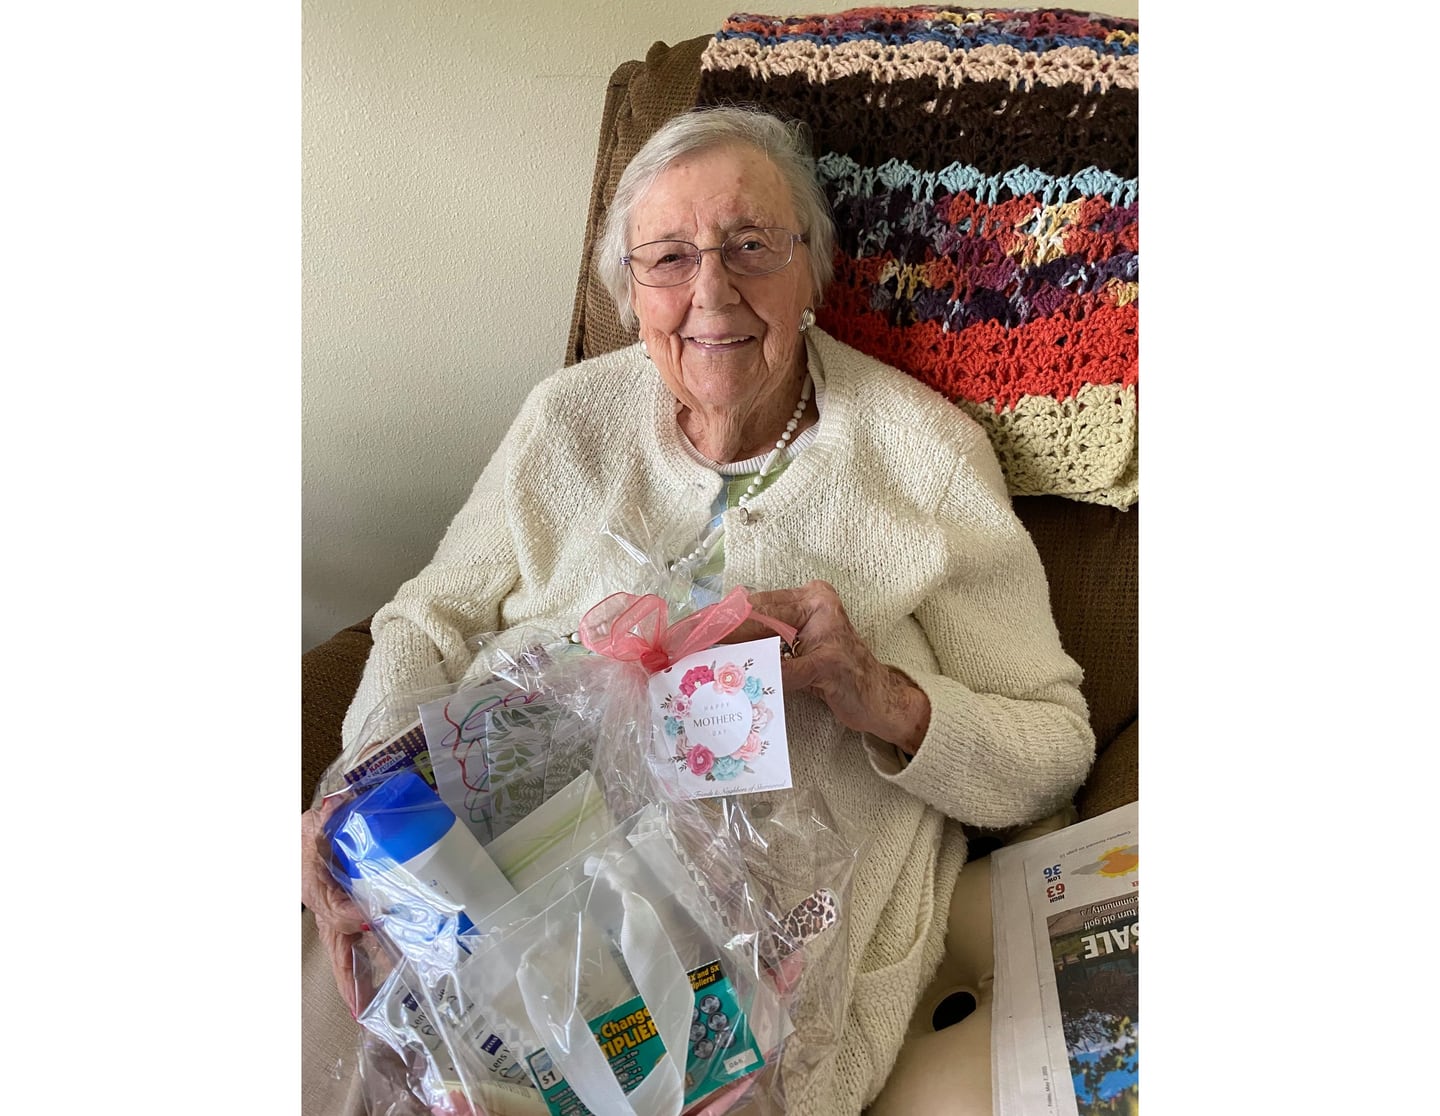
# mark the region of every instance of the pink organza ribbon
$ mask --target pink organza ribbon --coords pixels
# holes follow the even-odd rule
[[[737,587],[716,603],[700,609],[669,626],[667,604],[660,596],[615,593],[595,605],[581,618],[579,632],[582,644],[592,651],[623,662],[636,662],[653,675],[688,655],[712,647],[751,617],[776,631],[787,643],[795,642],[795,628],[753,610],[745,588]]]

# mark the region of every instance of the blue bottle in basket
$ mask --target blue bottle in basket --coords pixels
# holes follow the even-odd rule
[[[409,771],[394,774],[337,811],[324,828],[339,868],[337,878],[369,918],[400,946],[421,946],[434,940],[459,913],[455,932],[464,935],[474,930],[473,917],[482,917],[516,896],[513,888],[468,829],[421,777]]]

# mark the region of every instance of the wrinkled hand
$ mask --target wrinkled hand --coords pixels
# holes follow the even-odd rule
[[[912,756],[919,747],[930,722],[930,703],[924,692],[905,673],[878,661],[852,625],[834,587],[818,579],[798,588],[749,593],[753,609],[797,628],[797,655],[782,662],[782,679],[785,690],[806,690],[822,698],[842,725],[895,745]],[[773,633],[757,621],[749,620],[730,637],[729,641],[756,639]]]
[[[320,939],[329,956],[337,988],[354,1017],[360,1009],[353,950],[366,924],[364,913],[335,881],[321,858],[320,844],[324,824],[343,802],[338,797],[302,813],[302,901],[314,916]]]

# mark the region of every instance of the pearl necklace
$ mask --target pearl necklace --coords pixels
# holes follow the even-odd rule
[[[736,500],[742,523],[749,523],[748,503],[757,494],[765,479],[772,471],[790,442],[807,406],[813,387],[813,380],[807,375],[802,387],[799,401],[781,436],[744,493]],[[672,564],[672,570],[687,567],[692,568],[702,564],[724,533],[723,517],[721,522],[700,541],[696,548],[684,557]]]

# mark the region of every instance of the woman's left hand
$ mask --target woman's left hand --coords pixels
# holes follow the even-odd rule
[[[811,691],[823,700],[843,725],[887,742],[912,755],[918,750],[930,723],[930,700],[905,673],[878,661],[852,625],[834,587],[818,579],[798,588],[749,593],[751,608],[797,628],[796,654],[782,663],[783,688]],[[753,639],[771,633],[755,621],[747,621],[730,639]]]
[[[357,978],[354,953],[362,932],[368,928],[363,911],[335,882],[325,865],[320,849],[324,825],[344,801],[334,797],[301,814],[302,848],[301,902],[313,914],[319,938],[330,960],[337,988],[352,1015],[356,1015],[370,994]]]

